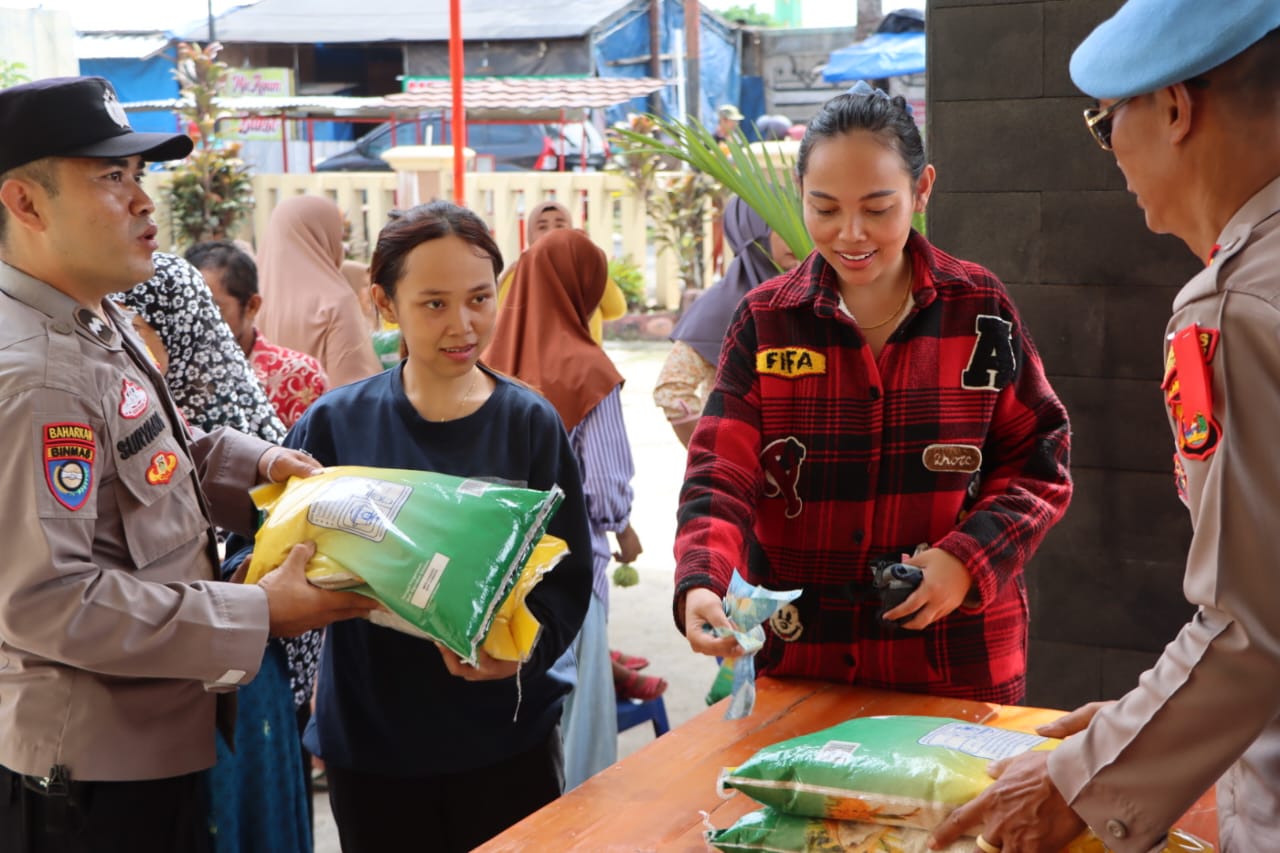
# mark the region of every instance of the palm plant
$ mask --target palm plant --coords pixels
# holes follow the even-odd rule
[[[648,119],[659,133],[673,141],[664,142],[650,135],[619,129],[617,133],[642,151],[683,161],[737,195],[759,215],[799,258],[807,256],[814,247],[804,224],[800,196],[793,169],[770,153],[768,146],[752,149],[738,132],[721,143],[696,120],[685,122],[648,115]]]

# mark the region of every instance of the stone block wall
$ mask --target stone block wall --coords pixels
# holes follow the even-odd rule
[[[1072,86],[1067,69],[1071,51],[1095,25],[1115,11],[1121,0],[930,0],[928,7],[928,149],[939,178],[928,216],[929,237],[942,249],[991,268],[1008,285],[1045,363],[1048,376],[1072,415],[1075,497],[1066,518],[1050,535],[1027,571],[1032,613],[1028,704],[1069,708],[1088,700],[1117,697],[1130,688],[1192,612],[1181,594],[1183,559],[1190,536],[1188,517],[1173,489],[1171,440],[1161,407],[1161,339],[1173,297],[1199,264],[1180,240],[1151,234],[1111,155],[1099,149],[1085,129],[1080,112],[1092,103]]]

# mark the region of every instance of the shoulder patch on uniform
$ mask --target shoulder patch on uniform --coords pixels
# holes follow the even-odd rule
[[[96,450],[96,438],[93,428],[88,424],[80,422],[57,422],[44,424],[42,428],[42,452],[46,483],[56,501],[69,510],[76,511],[84,507],[92,488]]]
[[[174,452],[163,451],[155,454],[151,457],[150,464],[146,472],[146,479],[149,485],[160,485],[167,484],[172,478],[178,467],[178,457]]]
[[[1164,391],[1171,418],[1177,426],[1177,440],[1179,451],[1188,458],[1200,460],[1211,456],[1215,452],[1222,430],[1213,415],[1213,406],[1210,363],[1215,354],[1220,332],[1193,324],[1174,332],[1166,360],[1166,371],[1161,386]]]
[[[134,419],[140,416],[147,410],[149,403],[149,398],[145,390],[139,385],[131,381],[127,378],[123,378],[119,411],[120,416],[126,419]]]
[[[1016,362],[1012,342],[1012,323],[997,315],[978,315],[975,319],[976,337],[968,365],[962,373],[961,384],[963,388],[973,390],[990,390],[997,391],[1008,385],[1013,380],[1016,370]]]
[[[826,359],[824,354],[816,350],[804,347],[766,348],[756,354],[756,365],[757,373],[792,378],[796,378],[813,375],[822,375],[826,373]]]
[[[114,334],[111,324],[88,308],[80,308],[74,313],[78,324],[102,343],[109,344],[114,340]]]
[[[922,456],[924,466],[927,470],[944,473],[950,472],[973,473],[980,470],[982,462],[982,453],[980,447],[964,444],[931,444],[924,449]]]

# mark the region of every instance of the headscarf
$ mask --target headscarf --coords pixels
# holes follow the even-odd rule
[[[710,364],[717,365],[726,332],[734,311],[749,290],[780,274],[767,251],[767,242],[771,231],[762,218],[743,200],[735,196],[726,205],[723,221],[725,237],[735,256],[726,269],[723,277],[698,297],[684,313],[671,334],[671,340],[685,342]]]
[[[558,229],[544,236],[522,254],[515,267],[511,288],[499,313],[494,337],[484,357],[486,364],[521,380],[546,396],[560,414],[566,428],[571,430],[623,380],[606,353],[591,339],[588,322],[603,295],[607,278],[607,257],[582,230]]]
[[[305,352],[317,358],[335,387],[376,374],[382,370],[371,344],[369,329],[355,293],[340,272],[343,256],[343,223],[341,211],[331,200],[317,196],[294,196],[283,201],[273,210],[259,249],[259,288],[264,301],[256,323],[267,340],[280,346]]]
[[[282,440],[286,431],[235,338],[223,320],[209,288],[198,271],[181,257],[162,253],[154,253],[155,272],[152,278],[112,298],[137,314],[155,330],[169,355],[165,379],[175,402],[190,423],[208,432],[224,425],[275,443]]]

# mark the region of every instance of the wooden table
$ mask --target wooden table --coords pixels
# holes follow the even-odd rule
[[[716,828],[725,828],[759,805],[739,792],[720,800],[715,784],[722,767],[738,765],[764,746],[834,725],[852,717],[894,714],[941,716],[1017,729],[1028,729],[1059,716],[1062,712],[867,689],[814,681],[759,678],[756,708],[746,720],[724,721],[725,700],[597,775],[482,846],[479,851],[668,851],[672,853],[705,853],[703,811]],[[1178,826],[1216,844],[1216,819],[1211,791]]]

